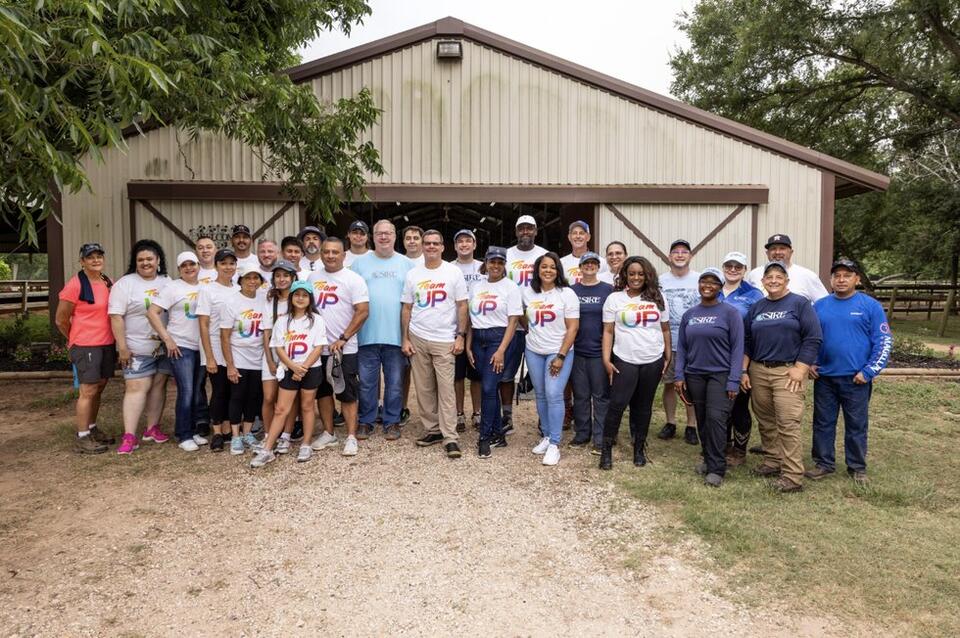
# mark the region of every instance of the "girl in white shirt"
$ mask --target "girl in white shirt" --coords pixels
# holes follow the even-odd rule
[[[644,257],[632,256],[623,261],[615,287],[615,292],[608,296],[603,307],[602,359],[611,381],[610,401],[605,419],[599,468],[608,470],[612,468],[612,446],[616,440],[624,410],[630,406],[630,428],[634,454],[634,465],[640,467],[646,465],[645,446],[655,393],[671,356],[671,343],[668,305],[660,291],[657,274],[650,262]]]
[[[210,450],[215,453],[223,450],[225,435],[230,432],[228,409],[230,391],[225,362],[222,351],[220,337],[220,320],[227,301],[237,289],[232,282],[238,265],[235,254],[231,249],[220,249],[215,256],[216,278],[214,282],[201,286],[196,313],[198,317],[201,347],[201,362],[211,383],[211,393],[209,403],[209,415],[211,426]]]
[[[271,281],[271,287],[266,296],[266,306],[262,323],[264,351],[263,366],[261,370],[263,401],[261,412],[262,421],[269,427],[273,420],[279,389],[279,383],[277,376],[279,361],[269,344],[272,336],[273,327],[280,318],[287,313],[290,290],[293,283],[298,280],[297,268],[289,260],[281,259],[274,265]],[[294,425],[296,410],[290,410],[283,432],[277,444],[276,453],[287,454],[290,449],[291,435]]]
[[[543,455],[543,465],[556,465],[560,458],[559,447],[565,410],[563,394],[572,369],[573,345],[579,325],[579,299],[570,287],[564,275],[560,259],[556,253],[547,252],[535,260],[530,287],[523,290],[524,315],[523,322],[527,329],[525,357],[534,387],[543,438],[533,450],[534,454]]]

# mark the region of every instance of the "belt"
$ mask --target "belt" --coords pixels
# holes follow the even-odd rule
[[[756,363],[758,363],[768,368],[775,368],[780,367],[791,366],[795,363],[792,361],[761,361]]]

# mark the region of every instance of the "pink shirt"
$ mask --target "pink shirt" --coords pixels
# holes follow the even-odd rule
[[[102,280],[91,280],[95,303],[91,304],[79,299],[81,288],[78,276],[74,275],[60,292],[58,296],[61,301],[67,301],[74,304],[68,341],[68,346],[80,346],[89,347],[115,344],[115,340],[111,328],[107,310],[108,306],[109,290]]]

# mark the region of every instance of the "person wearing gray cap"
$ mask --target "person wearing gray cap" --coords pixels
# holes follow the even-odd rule
[[[480,375],[476,368],[468,364],[467,347],[463,352],[456,357],[455,384],[458,432],[465,432],[465,380],[469,378],[472,404],[472,412],[471,423],[476,430],[480,427],[480,406],[481,400]],[[454,234],[454,245],[457,256],[455,260],[450,263],[459,268],[464,277],[469,295],[476,284],[486,278],[481,273],[482,262],[473,258],[476,247],[476,237],[473,231],[469,229],[461,229]]]
[[[109,379],[113,377],[117,360],[115,342],[107,309],[110,289],[114,283],[104,274],[105,252],[100,243],[85,243],[79,248],[81,270],[70,279],[59,293],[55,324],[67,341],[71,363],[75,366],[79,387],[79,394],[76,406],[76,451],[85,454],[99,454],[107,451],[107,446],[115,441],[96,426],[102,392]]]
[[[788,272],[791,292],[798,294],[806,298],[812,303],[828,295],[827,291],[817,274],[811,270],[793,263],[792,259],[794,251],[791,238],[787,235],[778,233],[769,237],[765,245],[766,254],[768,261],[777,261],[785,264]],[[755,287],[764,290],[762,281],[764,274],[762,265],[750,271],[746,280]]]
[[[686,394],[696,413],[704,462],[696,466],[696,472],[704,477],[705,484],[712,487],[720,487],[726,471],[725,453],[727,424],[731,408],[738,391],[743,357],[743,319],[734,307],[718,300],[723,281],[723,274],[717,268],[707,268],[698,277],[700,303],[685,312],[680,322],[675,369],[675,389],[682,398]]]
[[[355,220],[350,224],[347,236],[349,243],[348,249],[345,253],[344,260],[344,267],[350,268],[354,260],[367,254],[370,252],[370,241],[368,224],[361,220]]]
[[[580,307],[580,320],[573,348],[576,353],[568,387],[572,387],[573,399],[574,439],[569,443],[573,448],[592,444],[595,453],[599,453],[602,446],[603,426],[609,402],[609,381],[602,357],[602,337],[603,333],[602,310],[607,297],[615,290],[611,284],[599,280],[598,276],[602,262],[599,254],[587,251],[581,255],[577,269],[578,282],[570,286],[579,299]]]
[[[812,456],[816,467],[804,474],[808,479],[819,480],[835,472],[836,431],[839,411],[843,409],[845,462],[848,475],[859,484],[867,483],[866,465],[869,403],[872,391],[872,382],[888,363],[893,346],[893,337],[882,306],[876,299],[856,290],[860,280],[860,269],[849,259],[836,260],[831,269],[831,283],[833,294],[817,301],[814,305],[823,334],[823,342],[818,353],[817,364],[811,368],[811,375],[815,377]]]
[[[326,236],[321,229],[315,226],[309,225],[301,229],[297,236],[301,243],[304,254],[300,261],[299,266],[301,271],[305,271],[312,272],[322,267],[321,254],[321,245]]]

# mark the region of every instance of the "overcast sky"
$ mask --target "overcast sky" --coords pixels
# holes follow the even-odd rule
[[[686,42],[674,23],[681,10],[691,10],[694,0],[448,0],[368,0],[373,12],[348,38],[340,32],[322,35],[301,52],[304,62],[334,53],[448,16],[452,16],[479,27],[658,93],[669,94],[671,75],[668,63],[670,53]]]

